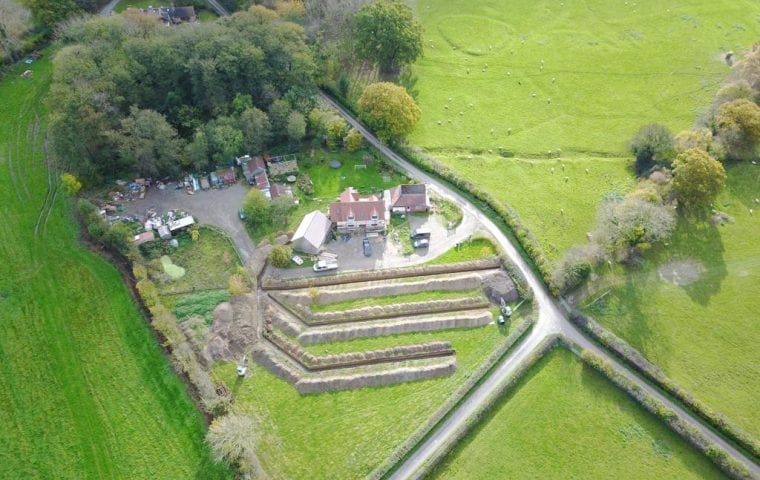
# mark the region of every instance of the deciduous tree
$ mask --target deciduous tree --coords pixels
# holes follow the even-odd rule
[[[740,99],[722,105],[716,121],[718,136],[726,147],[728,156],[735,159],[746,159],[753,158],[756,154],[756,148],[760,139],[760,107],[752,101],[745,99]]]
[[[403,87],[387,82],[370,84],[364,91],[358,102],[359,111],[361,119],[376,132],[383,141],[396,141],[402,139],[411,132],[421,116],[421,112],[414,100]]]
[[[264,195],[261,191],[256,188],[252,188],[246,195],[242,207],[242,211],[246,217],[246,223],[253,228],[257,228],[266,225],[270,224],[272,210],[270,201]]]
[[[289,140],[292,144],[296,145],[304,139],[306,132],[306,121],[304,115],[299,112],[291,112],[288,117],[287,126],[287,135]]]
[[[673,163],[674,171],[673,185],[679,204],[688,210],[696,211],[709,207],[724,187],[726,178],[725,170],[722,164],[711,157],[708,153],[703,150],[694,148],[683,152],[677,156]]]
[[[658,124],[650,124],[642,127],[633,138],[630,143],[630,150],[636,157],[635,168],[638,175],[644,173],[657,163],[666,162],[671,160],[675,151],[674,139],[672,133],[665,126]]]
[[[122,127],[118,135],[119,139],[120,155],[126,165],[132,165],[135,170],[141,174],[151,176],[157,176],[178,173],[180,157],[185,143],[179,138],[177,132],[166,120],[164,116],[157,112],[132,107],[129,116],[122,121]]]
[[[422,27],[415,19],[412,9],[400,0],[379,0],[361,7],[354,16],[356,51],[359,57],[377,64],[384,73],[396,72],[401,65],[414,62],[422,53]]]

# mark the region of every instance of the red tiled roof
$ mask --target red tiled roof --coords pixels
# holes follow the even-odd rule
[[[427,195],[425,185],[400,185],[390,190],[391,202],[391,207],[396,208],[400,207],[419,208],[423,208],[427,207]]]
[[[381,220],[386,220],[385,202],[373,195],[363,199],[351,186],[340,194],[340,201],[330,204],[330,219],[334,222],[346,222],[350,216],[353,216],[353,220],[357,222],[366,222],[371,220],[374,214]]]
[[[261,173],[266,171],[265,168],[265,163],[263,159],[259,156],[255,156],[251,161],[249,161],[245,168],[245,173],[247,177]]]

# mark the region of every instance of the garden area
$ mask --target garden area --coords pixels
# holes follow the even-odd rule
[[[295,231],[305,215],[314,210],[318,210],[326,213],[330,204],[348,187],[353,187],[363,195],[375,194],[382,198],[383,191],[400,184],[408,182],[408,178],[386,164],[370,147],[352,152],[344,150],[330,151],[320,148],[303,148],[295,153],[298,160],[299,172],[294,189],[294,194],[298,201],[297,205],[287,212],[286,219],[274,219],[270,223],[254,227],[248,227],[249,233],[256,243],[263,238],[272,237],[283,231]],[[336,169],[330,164],[334,161],[340,162]],[[304,179],[308,179],[306,188],[302,187]]]
[[[185,6],[186,4],[193,5],[200,22],[208,22],[213,21],[219,18],[217,13],[211,9],[205,2],[200,2],[189,0],[185,3],[180,5],[175,2],[163,2],[160,0],[120,0],[114,8],[114,13],[121,13],[130,8],[136,8],[134,9],[163,6]]]
[[[199,315],[210,325],[214,308],[220,303],[228,300],[230,296],[230,278],[242,270],[242,264],[230,239],[225,235],[210,227],[202,227],[198,229],[197,239],[193,241],[191,232],[183,232],[176,237],[179,246],[175,248],[166,245],[164,241],[149,242],[149,248],[141,247],[142,253],[149,252],[145,260],[152,259],[149,268],[156,270],[162,268],[166,276],[156,283],[162,304],[171,310],[180,322]],[[161,253],[160,259],[154,258]]]
[[[722,474],[703,456],[596,371],[585,365],[565,348],[557,348],[540,360],[513,389],[495,403],[491,410],[465,438],[441,462],[431,478],[440,479],[503,478],[577,478],[599,479],[614,478],[637,479],[664,478],[725,478]]]
[[[716,206],[734,220],[721,226],[682,219],[667,248],[654,250],[639,271],[613,271],[600,280],[597,291],[588,297],[584,310],[631,344],[678,383],[713,408],[723,413],[756,438],[760,435],[760,420],[755,413],[756,388],[760,373],[756,346],[760,340],[756,322],[760,304],[756,291],[760,281],[760,246],[757,241],[760,231],[760,219],[750,211],[758,206],[756,198],[760,187],[760,167],[747,163],[729,166],[726,190],[720,197]]]

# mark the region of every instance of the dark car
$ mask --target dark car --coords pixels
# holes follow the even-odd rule
[[[363,241],[363,250],[364,256],[369,257],[372,255],[372,251],[369,239],[365,238]]]
[[[243,209],[240,209],[238,213],[238,215],[241,221],[245,221],[247,217]]]

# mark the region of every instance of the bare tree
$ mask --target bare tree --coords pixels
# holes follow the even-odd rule
[[[17,61],[17,50],[20,45],[24,35],[32,27],[31,14],[29,10],[14,0],[0,0],[0,61]]]
[[[241,471],[259,476],[261,471],[255,452],[255,447],[258,437],[254,419],[247,415],[231,413],[213,420],[210,426],[206,438],[216,460],[229,462],[238,465]]]

